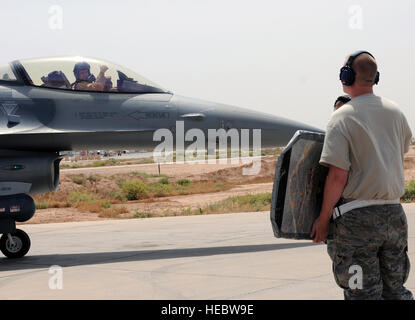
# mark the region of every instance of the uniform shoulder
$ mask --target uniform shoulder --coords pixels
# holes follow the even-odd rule
[[[348,104],[352,105],[354,110],[360,114],[361,112],[365,113],[368,110],[374,110],[370,108],[381,108],[390,112],[394,114],[402,114],[402,113],[397,103],[392,100],[382,96],[378,96],[374,94],[366,94],[353,98]]]
[[[381,99],[382,105],[385,109],[387,109],[392,113],[404,118],[405,117],[401,109],[396,102],[387,98],[383,97],[378,97]]]
[[[398,104],[394,101],[388,98],[379,96],[378,99],[379,97],[382,103],[385,107],[389,107],[399,109],[398,106]]]
[[[346,104],[345,104],[332,113],[328,124],[330,126],[332,126],[340,122],[342,122],[349,117],[355,113],[355,111],[352,105],[348,103]]]

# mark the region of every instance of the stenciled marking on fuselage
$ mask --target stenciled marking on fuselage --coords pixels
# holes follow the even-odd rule
[[[1,101],[0,103],[2,108],[7,115],[11,115],[16,113],[18,109],[18,105],[16,102],[12,101]]]
[[[152,111],[148,112],[135,112],[130,114],[129,116],[137,120],[141,120],[148,119],[146,120],[155,119],[169,119],[170,117],[170,113],[168,112],[163,112]]]
[[[76,112],[75,115],[78,118],[82,120],[92,120],[90,119],[99,120],[113,118],[119,113],[117,112]]]

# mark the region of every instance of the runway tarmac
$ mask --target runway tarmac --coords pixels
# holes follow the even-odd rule
[[[16,261],[0,257],[0,299],[249,299],[343,299],[342,291],[335,283],[331,269],[331,262],[326,252],[326,245],[303,241],[274,238],[268,212],[228,214],[82,222],[20,226],[31,236],[32,248],[25,258]],[[409,226],[409,254],[413,265],[415,261],[415,204],[408,204],[403,206],[407,214]],[[406,285],[415,293],[415,276],[412,270]],[[63,269],[56,268],[48,269],[55,264]]]

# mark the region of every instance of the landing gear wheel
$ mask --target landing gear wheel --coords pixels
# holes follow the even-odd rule
[[[27,254],[30,248],[31,243],[28,235],[22,230],[16,228],[16,231],[12,233],[7,234],[3,234],[0,240],[0,250],[6,257],[11,258],[20,258]]]

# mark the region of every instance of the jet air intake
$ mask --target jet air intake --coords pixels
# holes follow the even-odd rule
[[[30,194],[32,195],[54,191],[57,189],[59,182],[59,164],[62,158],[55,152],[30,152],[20,151],[0,150],[0,196],[23,194]]]

